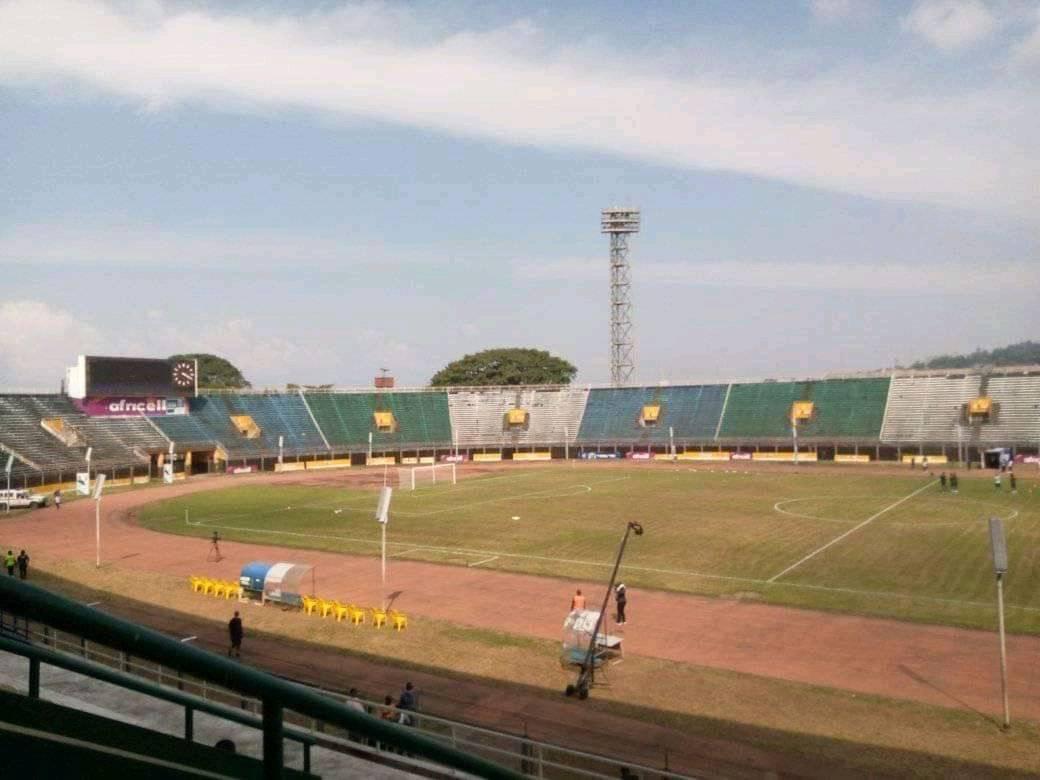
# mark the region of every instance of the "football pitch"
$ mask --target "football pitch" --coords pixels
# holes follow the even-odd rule
[[[413,491],[394,490],[387,550],[392,558],[520,572],[598,583],[607,579],[626,521],[639,520],[647,532],[629,543],[621,574],[627,585],[990,629],[995,625],[994,578],[989,554],[988,517],[1004,519],[1011,565],[1006,582],[1009,630],[1040,634],[1040,492],[1035,479],[1020,478],[1017,495],[995,490],[988,479],[961,479],[959,495],[941,491],[936,480],[919,472],[896,476],[867,473],[713,470],[658,464],[627,468],[586,466],[506,470]],[[370,489],[299,484],[232,486],[150,504],[139,513],[142,525],[165,532],[207,537],[216,531],[229,540],[378,556],[381,530],[373,518],[378,494]]]

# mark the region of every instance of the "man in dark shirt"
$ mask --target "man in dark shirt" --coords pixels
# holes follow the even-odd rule
[[[241,644],[244,634],[243,625],[238,611],[235,611],[234,616],[229,622],[228,626],[230,641],[230,647],[228,651],[228,656],[240,657]]]
[[[16,560],[20,579],[25,580],[27,577],[28,566],[30,558],[23,548]]]

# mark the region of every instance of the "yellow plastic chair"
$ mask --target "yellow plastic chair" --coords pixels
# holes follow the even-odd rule
[[[365,622],[366,612],[365,610],[353,604],[348,604],[347,607],[350,620],[353,625],[357,626]]]
[[[318,609],[320,605],[320,599],[308,596],[303,596],[302,601],[304,612],[308,615],[315,613]]]
[[[373,627],[378,629],[386,624],[387,615],[386,611],[380,608],[370,608],[369,613],[371,616]]]
[[[397,631],[401,631],[407,627],[407,616],[395,610],[392,609],[387,612],[390,622]]]
[[[215,597],[226,596],[228,588],[228,583],[221,580],[214,580],[212,583],[212,592]]]
[[[321,617],[324,618],[334,611],[335,607],[335,603],[334,601],[322,599],[321,601],[320,608]]]
[[[203,589],[204,578],[197,576],[189,576],[189,582],[193,592],[198,592]]]
[[[348,617],[349,613],[349,609],[348,606],[337,601],[334,601],[334,610],[333,610],[336,621],[340,622]]]
[[[234,597],[239,597],[241,594],[241,587],[239,583],[231,581],[227,581],[224,583],[225,587],[225,599],[230,599]]]
[[[203,578],[202,591],[204,595],[208,595],[214,592],[217,582],[208,578]]]

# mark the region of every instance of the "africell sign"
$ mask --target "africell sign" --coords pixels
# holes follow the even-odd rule
[[[166,398],[116,397],[82,399],[77,402],[83,412],[90,416],[138,416],[142,414],[150,416],[164,416],[175,411],[169,408]]]

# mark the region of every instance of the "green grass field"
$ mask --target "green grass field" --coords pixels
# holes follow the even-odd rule
[[[723,472],[657,465],[625,469],[584,466],[507,471],[413,491],[394,491],[389,550],[394,557],[580,579],[606,579],[626,520],[640,520],[647,533],[630,544],[622,574],[629,585],[760,600],[767,602],[985,628],[995,625],[994,580],[989,558],[987,517],[1003,517],[1008,534],[1010,567],[1006,591],[1009,630],[1040,634],[1040,486],[1035,479],[1020,478],[1018,494],[997,493],[988,480],[962,479],[960,495],[944,494],[923,475],[889,476],[851,472]],[[377,496],[373,491],[347,488],[267,485],[230,487],[145,506],[139,519],[145,526],[171,533],[208,536],[217,529],[225,539],[374,555],[379,553],[379,528],[373,517]]]

